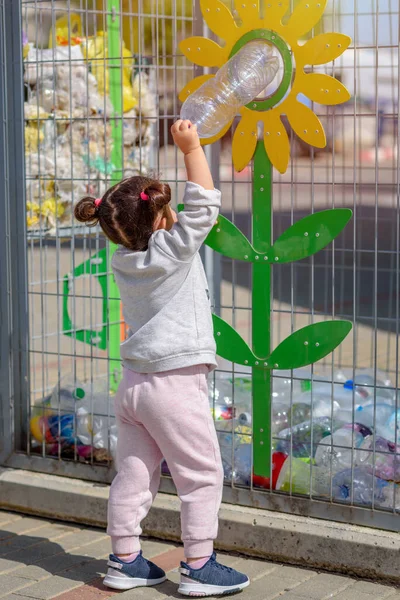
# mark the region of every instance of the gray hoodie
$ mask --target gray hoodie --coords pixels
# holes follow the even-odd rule
[[[184,211],[178,214],[178,222],[169,230],[157,230],[150,238],[147,251],[134,252],[120,246],[112,257],[112,267],[122,300],[124,319],[130,330],[130,337],[121,344],[121,354],[124,366],[131,370],[142,373],[155,373],[200,364],[208,364],[210,369],[216,367],[216,347],[214,339],[207,281],[199,253],[201,246],[217,219],[222,196],[218,190],[207,190],[196,184],[188,181],[184,196]]]

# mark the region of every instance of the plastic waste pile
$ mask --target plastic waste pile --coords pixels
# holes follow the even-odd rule
[[[71,374],[59,380],[50,397],[46,399],[42,406],[35,406],[30,422],[30,428],[32,443],[32,449],[41,452],[44,445],[46,455],[58,455],[68,459],[76,457],[83,461],[107,462],[114,459],[117,439],[117,428],[115,423],[114,404],[107,390],[106,382],[83,383],[75,379]]]
[[[25,141],[27,180],[27,221],[29,229],[51,230],[57,224],[72,225],[72,206],[85,194],[101,196],[109,185],[107,181],[117,167],[111,162],[112,144],[111,118],[114,111],[110,97],[107,33],[99,31],[94,37],[84,38],[79,16],[71,15],[70,20],[74,35],[68,33],[68,21],[64,17],[55,23],[56,43],[49,39],[49,49],[38,49],[24,39],[24,77],[27,94],[25,105]],[[152,139],[150,122],[156,115],[156,99],[149,87],[149,76],[142,70],[135,72],[134,58],[121,41],[121,64],[122,100],[124,113],[122,162],[125,176],[146,172],[149,164]]]
[[[382,508],[400,510],[400,408],[397,391],[384,373],[366,369],[357,371],[351,380],[352,373],[334,372],[333,381],[304,370],[289,372],[274,372],[273,383],[272,419],[273,454],[271,479],[252,475],[251,420],[251,374],[243,376],[218,373],[210,384],[210,404],[214,417],[221,449],[225,478],[236,485],[249,486],[253,479],[253,485],[279,491],[316,497],[328,497],[338,501]]]
[[[269,479],[252,474],[251,372],[233,375],[226,372],[215,372],[209,382],[210,409],[214,417],[226,481],[235,485],[261,487],[265,489],[322,498],[369,507],[400,511],[400,412],[396,390],[384,374],[365,370],[357,371],[353,381],[343,373],[335,373],[332,381],[302,369],[292,373],[276,372],[273,378],[272,419],[272,471]],[[117,439],[113,400],[109,395],[105,382],[83,383],[72,376],[66,376],[56,385],[50,397],[33,410],[30,426],[33,450],[51,455],[91,462],[105,462],[114,459]],[[163,473],[170,473],[164,461],[162,468]]]

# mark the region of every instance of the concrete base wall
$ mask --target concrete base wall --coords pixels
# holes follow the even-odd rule
[[[400,584],[400,534],[343,524],[224,504],[220,513],[220,528],[216,548],[221,550],[236,551],[250,556],[261,557],[271,560],[343,573]],[[106,527],[109,486],[51,475],[41,474],[21,470],[1,469],[0,474],[0,508],[57,519],[102,527]],[[177,497],[160,493],[143,525],[145,535],[167,540],[180,541],[180,503]]]

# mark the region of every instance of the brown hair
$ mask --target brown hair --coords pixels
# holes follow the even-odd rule
[[[153,227],[157,218],[171,200],[171,191],[169,185],[156,180],[140,176],[135,176],[124,180],[112,187],[105,193],[100,202],[92,197],[86,197],[80,200],[75,206],[74,213],[77,220],[91,226],[100,225],[105,235],[114,243],[135,251],[147,250],[149,240],[153,232]],[[147,200],[141,199],[141,193],[148,196]]]

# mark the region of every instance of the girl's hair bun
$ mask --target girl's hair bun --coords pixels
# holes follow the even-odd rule
[[[75,205],[74,212],[75,218],[79,221],[85,223],[89,226],[95,226],[98,222],[98,208],[95,203],[95,198],[91,197],[84,197]]]
[[[171,199],[171,190],[169,185],[158,181],[154,181],[143,190],[146,195],[149,196],[149,201],[156,203],[159,209],[169,203]]]

